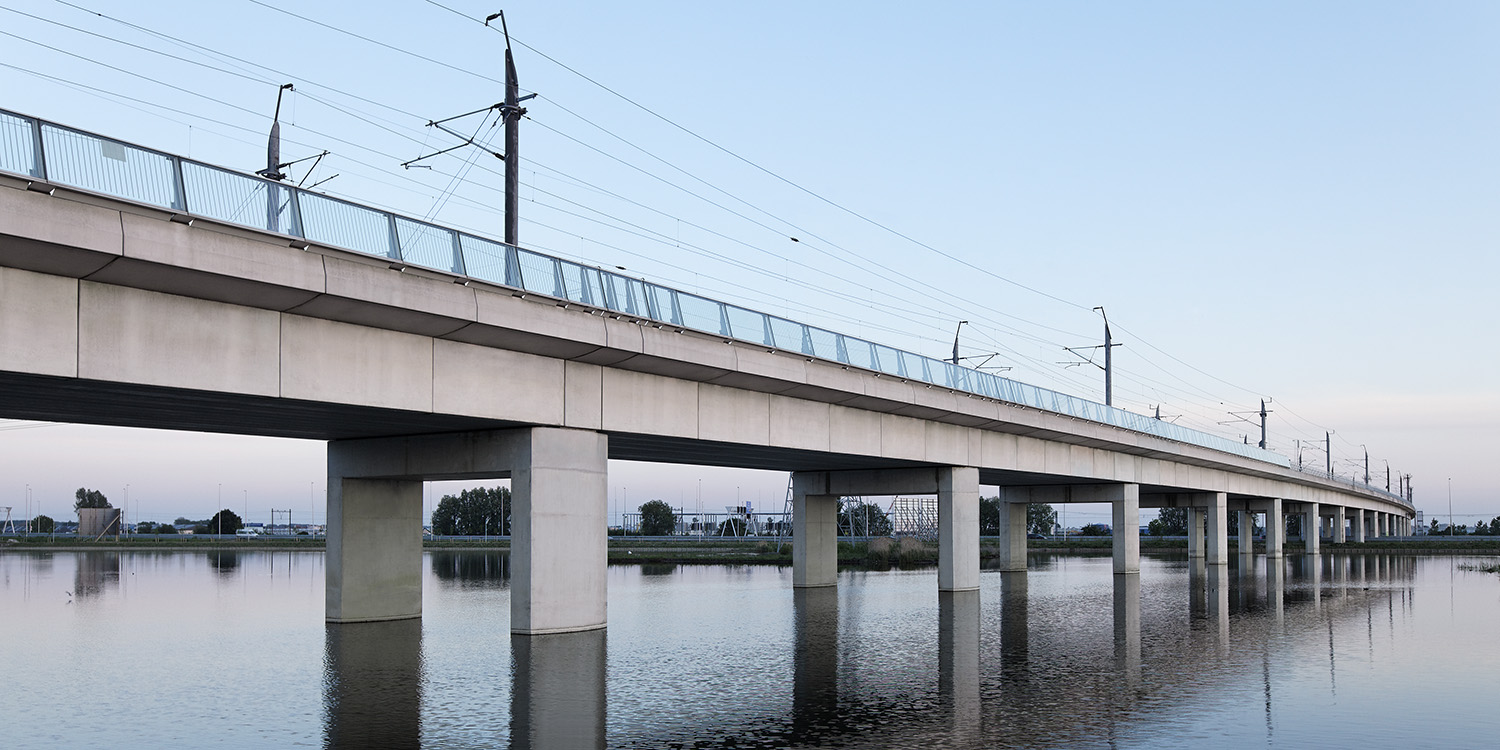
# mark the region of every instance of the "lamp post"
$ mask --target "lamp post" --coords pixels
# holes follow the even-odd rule
[[[1448,498],[1450,522],[1449,527],[1449,535],[1454,536],[1454,523],[1452,507],[1452,493],[1451,484],[1452,478],[1448,477]]]

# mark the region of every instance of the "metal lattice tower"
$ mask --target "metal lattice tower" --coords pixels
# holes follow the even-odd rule
[[[893,535],[897,537],[908,536],[923,540],[936,540],[938,533],[938,510],[936,497],[896,497],[891,502],[887,515],[892,523]]]
[[[3,526],[0,526],[0,533],[15,533],[16,529],[13,521],[11,517],[13,506],[0,506],[5,512],[5,520]]]

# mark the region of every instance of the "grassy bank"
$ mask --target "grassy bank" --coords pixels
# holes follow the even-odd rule
[[[791,564],[791,539],[784,540],[778,552],[776,540],[713,539],[707,540],[633,539],[614,537],[609,539],[608,556],[609,562],[655,564],[661,563],[748,564]],[[136,537],[95,541],[68,537],[0,540],[0,550],[115,551],[133,550],[238,551],[321,550],[325,545],[323,538],[309,537],[237,539],[214,539],[188,537]],[[879,569],[936,564],[938,557],[938,544],[909,538],[896,539],[878,538],[868,541],[838,542],[838,564]],[[1322,545],[1322,550],[1346,553],[1377,553],[1406,552],[1422,554],[1500,555],[1500,540],[1468,540],[1460,539],[1437,541],[1379,541]],[[1058,540],[1028,540],[1028,551],[1080,555],[1109,555],[1112,550],[1112,539],[1106,538]],[[509,539],[424,539],[424,549],[509,551]],[[1186,551],[1186,540],[1142,537],[1140,546],[1143,551]],[[980,559],[994,559],[999,557],[998,540],[986,538],[980,542]],[[1295,540],[1284,545],[1287,552],[1296,553],[1305,548]],[[1264,552],[1263,546],[1257,544],[1256,552]]]

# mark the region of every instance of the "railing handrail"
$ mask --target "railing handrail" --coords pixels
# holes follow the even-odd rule
[[[658,324],[737,340],[1020,406],[1060,414],[1289,468],[1291,462],[1282,454],[1096,402],[683,291],[399,214],[6,110],[0,108],[0,171],[148,204],[181,213],[280,234],[307,243],[348,250],[563,300]],[[77,139],[96,142],[101,155],[90,160],[64,149]],[[22,144],[6,142],[17,121],[26,128],[23,154]],[[132,154],[161,161],[128,172]],[[152,168],[170,185],[150,184]],[[49,153],[48,140],[58,141]]]

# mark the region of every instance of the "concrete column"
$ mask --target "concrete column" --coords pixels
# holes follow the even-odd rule
[[[1343,544],[1346,540],[1346,510],[1344,506],[1340,505],[1335,505],[1333,511],[1334,511],[1333,522],[1333,535],[1332,539],[1334,543]]]
[[[1303,535],[1307,553],[1319,553],[1320,545],[1321,514],[1319,503],[1307,503],[1305,506],[1303,526]]]
[[[1140,547],[1139,526],[1139,484],[1125,484],[1121,486],[1123,496],[1111,503],[1113,527],[1112,534],[1113,558],[1113,569],[1116,574],[1136,574],[1140,572],[1139,551]]]
[[[1362,509],[1354,508],[1351,525],[1353,533],[1353,541],[1357,543],[1363,543],[1366,539],[1366,526],[1365,522],[1366,512]]]
[[[970,591],[979,589],[979,469],[972,467],[953,467],[940,469],[938,479],[939,562],[938,571],[938,586],[940,591]]]
[[[999,559],[1000,571],[1025,571],[1027,567],[1027,523],[1028,503],[1007,502],[1002,491],[999,506]]]
[[[338,444],[331,444],[325,571],[325,614],[328,622],[343,623],[392,620],[421,617],[422,483],[416,480],[344,478],[339,472]]]
[[[837,585],[837,512],[838,496],[808,494],[813,491],[815,475],[793,474],[793,584],[795,588],[808,588]]]
[[[513,685],[511,696],[511,748],[546,750],[552,748],[606,748],[606,711],[607,635],[601,628],[591,631],[534,636],[512,635]]]
[[[1379,525],[1378,534],[1379,537],[1385,537],[1390,535],[1389,530],[1389,523],[1391,514],[1380,512],[1377,515]]]
[[[1227,540],[1227,497],[1225,492],[1206,493],[1207,557],[1206,562],[1211,565],[1221,565],[1228,563]]]
[[[1205,514],[1205,509],[1197,506],[1189,506],[1187,516],[1188,554],[1189,558],[1201,558],[1205,556],[1205,540],[1204,536]]]
[[[512,471],[512,531],[511,632],[530,635],[580,631],[606,627],[607,509],[607,436],[591,431],[548,428],[529,428],[525,450]]]
[[[1239,554],[1253,554],[1254,547],[1253,528],[1255,515],[1254,511],[1236,511],[1238,532],[1237,545]]]
[[[1285,522],[1282,510],[1282,500],[1278,498],[1272,498],[1267,505],[1266,514],[1266,532],[1265,537],[1267,558],[1272,561],[1283,556],[1283,539],[1285,528]],[[1274,564],[1268,561],[1268,565]]]

